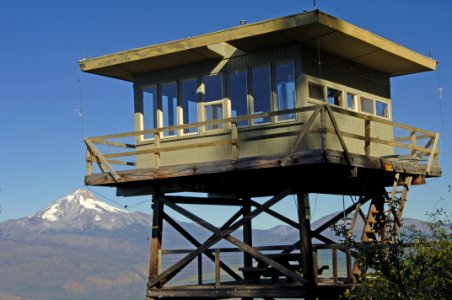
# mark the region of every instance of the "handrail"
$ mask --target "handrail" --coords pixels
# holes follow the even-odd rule
[[[240,150],[240,131],[253,129],[291,125],[300,125],[299,137],[293,147],[286,152],[281,154],[282,165],[286,165],[291,158],[302,138],[308,134],[320,134],[321,138],[326,134],[332,134],[336,135],[345,154],[345,158],[350,162],[349,152],[347,142],[343,139],[364,141],[365,155],[370,156],[371,145],[383,145],[411,151],[411,155],[427,160],[426,174],[430,174],[433,166],[438,161],[439,149],[438,151],[439,134],[399,123],[380,117],[363,114],[342,108],[325,104],[313,106],[234,117],[152,129],[99,136],[85,139],[87,147],[87,176],[92,175],[94,162],[100,167],[102,173],[109,173],[116,181],[120,180],[120,176],[111,165],[135,166],[135,161],[125,161],[116,159],[130,157],[135,159],[140,155],[154,154],[156,168],[161,166],[160,157],[162,153],[180,150],[181,148],[172,142],[189,140],[193,143],[184,145],[183,149],[203,148],[222,145],[231,145],[231,162],[238,161]],[[398,130],[407,131],[406,135],[398,136],[388,139],[371,134],[371,128],[375,124],[383,124]],[[338,115],[347,116],[363,122],[365,130],[359,133],[344,130],[343,125],[335,120]],[[244,127],[236,127],[242,122],[246,121],[250,124],[257,119],[270,118],[290,114],[295,115],[293,120],[261,124]],[[198,128],[198,132],[170,137],[162,137],[163,133],[169,131],[181,132],[190,128]],[[153,139],[127,143],[118,140],[133,137],[137,138],[153,134]],[[296,116],[300,113],[311,113],[312,120],[303,119],[304,123]],[[208,136],[217,136],[221,138],[211,141],[196,140]],[[97,145],[110,148],[109,153],[103,153],[97,149]],[[217,125],[220,129],[206,131],[202,129],[212,125]],[[123,152],[114,150],[114,148],[126,148],[132,150]],[[152,147],[138,150],[137,147],[147,145]],[[330,123],[325,124],[325,116],[329,117]],[[423,147],[421,144],[421,140],[427,140]],[[321,150],[325,145],[321,141]],[[320,117],[323,121],[315,122]],[[321,114],[316,114],[319,110]]]

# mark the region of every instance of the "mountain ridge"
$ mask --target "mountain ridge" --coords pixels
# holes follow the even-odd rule
[[[53,202],[44,208],[27,217],[0,222],[0,298],[25,299],[145,299],[148,271],[151,222],[151,215],[140,212],[131,212],[111,206],[97,199],[94,194],[86,190],[79,189]],[[278,225],[270,229],[253,229],[253,245],[258,246],[273,244],[292,244],[300,238],[297,230],[288,225]],[[164,222],[164,229],[163,249],[192,249],[193,245],[183,238],[170,226]],[[196,223],[178,222],[201,243],[213,234]],[[311,224],[313,230],[331,216],[331,214]],[[214,247],[234,247],[223,240]],[[335,239],[334,232],[327,230],[323,233],[330,239]],[[232,234],[240,239],[243,233],[240,229]]]

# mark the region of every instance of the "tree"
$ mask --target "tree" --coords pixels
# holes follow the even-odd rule
[[[444,210],[439,210],[429,215],[431,221],[427,223],[427,228],[408,227],[401,233],[394,244],[370,244],[364,245],[355,243],[353,246],[357,248],[357,259],[359,260],[361,273],[360,278],[361,284],[346,291],[343,298],[348,299],[451,299],[452,291],[452,257],[451,224]]]

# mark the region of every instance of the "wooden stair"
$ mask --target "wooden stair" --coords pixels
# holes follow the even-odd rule
[[[366,243],[382,242],[391,243],[395,242],[400,228],[402,225],[402,220],[403,212],[408,193],[410,189],[413,177],[408,175],[404,176],[397,172],[394,177],[394,182],[392,188],[381,195],[377,195],[373,197],[370,204],[365,222],[361,239],[361,242]]]

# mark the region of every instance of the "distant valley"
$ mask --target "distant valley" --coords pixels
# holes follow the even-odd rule
[[[87,190],[77,190],[30,216],[0,223],[0,299],[122,299],[144,299],[148,274],[149,242],[151,215],[139,212],[132,213],[111,206],[99,200]],[[266,230],[253,230],[253,245],[268,245],[269,241],[273,244],[291,244],[299,239],[298,231],[287,225],[282,225]],[[164,224],[163,249],[177,249],[192,248],[191,244],[184,239],[171,227]],[[201,242],[212,235],[197,224],[180,222],[182,226]],[[334,233],[327,229],[324,234],[331,239],[335,239]],[[323,222],[323,218],[312,224],[313,229]],[[225,241],[216,246],[233,247]],[[236,231],[233,235],[240,237],[242,231]],[[407,219],[407,223],[415,223],[419,221]],[[360,235],[358,230],[354,235]]]

